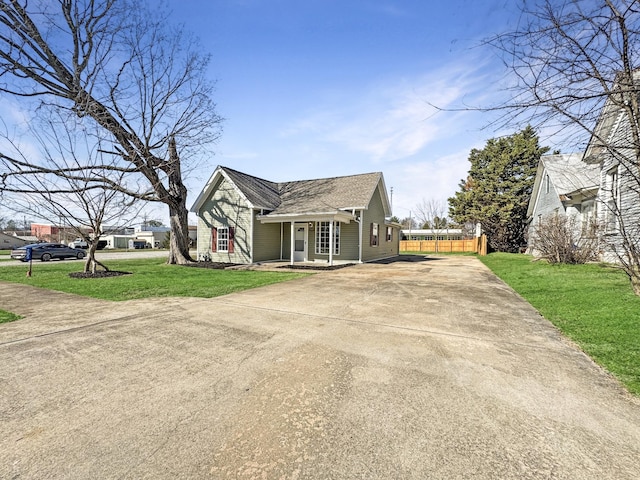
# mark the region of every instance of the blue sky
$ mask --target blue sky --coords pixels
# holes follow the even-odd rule
[[[172,18],[196,34],[212,57],[209,75],[217,81],[216,100],[219,114],[225,118],[223,137],[189,181],[191,203],[217,164],[275,181],[293,180],[383,171],[388,190],[393,187],[394,214],[404,218],[423,198],[446,201],[456,191],[459,180],[467,175],[469,151],[499,133],[485,128],[488,115],[477,112],[437,112],[429,103],[444,107],[490,104],[499,95],[505,72],[493,52],[478,46],[483,38],[507,29],[518,17],[511,0],[394,0],[171,0],[167,3],[174,13]]]
[[[199,37],[203,49],[212,56],[208,74],[216,83],[217,113],[225,119],[221,139],[201,160],[187,180],[190,206],[218,164],[274,181],[297,180],[383,171],[388,191],[393,188],[393,213],[403,219],[423,200],[439,200],[446,209],[446,199],[454,194],[469,168],[467,159],[471,148],[482,148],[488,138],[507,133],[484,128],[491,118],[477,111],[438,111],[432,105],[450,109],[466,105],[487,106],[501,98],[508,77],[496,53],[480,46],[483,38],[508,30],[518,20],[517,1],[498,0],[164,0],[172,13],[171,19]],[[169,221],[166,207],[157,203],[148,208],[149,217]],[[6,111],[11,105],[0,105],[4,117],[20,123],[14,110]],[[190,223],[196,223],[196,216],[191,214]]]

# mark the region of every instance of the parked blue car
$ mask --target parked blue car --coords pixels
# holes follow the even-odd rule
[[[33,261],[38,259],[44,262],[54,259],[58,259],[62,260],[66,258],[74,258],[81,259],[85,257],[86,253],[85,251],[71,248],[63,244],[55,243],[38,243],[20,247],[11,251],[11,258],[23,261],[24,262],[28,261],[27,252],[27,248],[31,248]]]

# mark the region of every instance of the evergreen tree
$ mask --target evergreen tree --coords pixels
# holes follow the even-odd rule
[[[517,252],[526,244],[527,219],[526,215],[528,204],[532,191],[537,166],[540,158],[549,148],[539,146],[539,139],[532,126],[527,126],[522,131],[506,137],[489,139],[482,150],[473,149],[469,156],[471,166],[466,180],[461,180],[460,189],[454,196],[448,199],[450,216],[456,222],[462,224],[479,222],[487,236],[489,245],[494,251]]]

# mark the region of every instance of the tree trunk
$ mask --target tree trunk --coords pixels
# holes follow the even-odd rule
[[[108,267],[96,259],[95,254],[97,250],[97,240],[89,242],[89,247],[86,252],[87,254],[84,267],[84,273],[90,273],[95,274],[99,265],[104,271],[109,271]]]
[[[182,178],[180,164],[180,160],[178,156],[174,137],[169,140],[169,157],[168,168],[164,169],[168,177],[168,197],[165,202],[169,205],[170,223],[170,248],[169,257],[167,261],[168,264],[186,264],[192,262],[189,251],[188,220],[188,211],[186,206],[187,190]]]
[[[181,208],[169,207],[170,213],[170,246],[169,257],[167,261],[168,264],[186,264],[193,261],[190,256],[189,249],[188,224],[188,213],[184,202]]]

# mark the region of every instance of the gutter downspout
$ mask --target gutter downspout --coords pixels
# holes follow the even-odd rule
[[[354,215],[355,219],[355,220],[359,225],[359,242],[358,255],[359,255],[358,259],[358,263],[363,263],[362,260],[362,240],[363,236],[362,227],[362,220],[363,212],[361,209],[360,214],[360,216],[358,217]]]
[[[200,259],[200,247],[199,249],[200,244],[199,240],[200,236],[200,219],[198,219],[198,221],[196,233],[196,261],[199,261]]]
[[[334,223],[333,218],[329,223],[329,236],[330,240],[329,257],[329,266],[333,266],[333,252],[335,247],[334,228]]]

